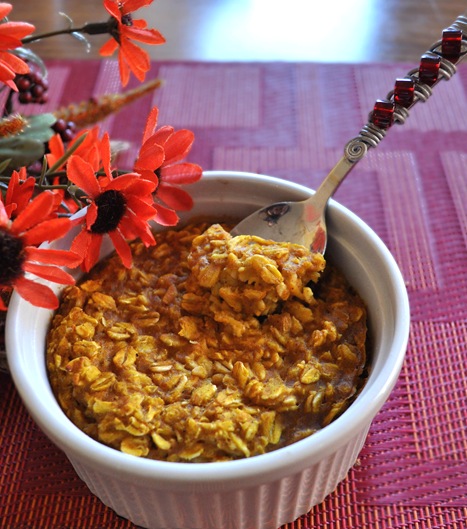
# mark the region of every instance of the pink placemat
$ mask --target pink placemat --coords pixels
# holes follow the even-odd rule
[[[288,529],[397,528],[426,529],[467,527],[467,378],[464,373],[467,354],[467,70],[461,67],[453,79],[436,87],[434,97],[414,108],[405,126],[392,128],[384,141],[363,160],[336,194],[336,199],[357,213],[379,234],[394,255],[407,282],[412,310],[411,338],[400,379],[387,404],[377,416],[357,464],[333,494],[295,522],[284,526]],[[230,64],[174,62],[155,64],[150,77],[160,76],[166,81],[163,88],[103,122],[113,138],[131,142],[125,157],[131,167],[149,108],[156,103],[160,108],[160,124],[193,129],[197,138],[189,160],[200,163],[205,170],[224,169],[264,173],[314,187],[341,156],[345,142],[357,135],[376,99],[386,96],[397,77],[401,77],[414,65],[337,65],[300,63]],[[0,374],[0,529],[130,529],[136,526],[120,518],[93,496],[78,478],[65,456],[46,439],[27,415],[8,375]],[[58,105],[121,89],[115,62],[50,62],[50,103],[38,110],[54,110]]]

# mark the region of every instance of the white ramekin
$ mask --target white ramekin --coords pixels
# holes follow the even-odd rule
[[[96,442],[73,425],[63,413],[53,395],[46,372],[44,344],[52,313],[32,306],[14,294],[9,307],[6,328],[7,355],[11,373],[18,391],[33,418],[49,438],[66,454],[78,474],[98,498],[120,515],[143,527],[153,529],[275,529],[307,512],[333,491],[355,462],[364,442],[372,420],[387,399],[398,377],[404,357],[409,333],[409,312],[408,297],[402,276],[391,254],[374,232],[360,218],[332,200],[327,211],[330,239],[326,255],[342,268],[348,279],[367,303],[373,345],[369,378],[362,392],[345,413],[327,427],[308,438],[268,454],[231,462],[189,464],[154,461],[127,455]],[[206,172],[201,181],[189,187],[196,207],[181,220],[199,216],[242,218],[259,207],[276,201],[304,199],[313,192],[302,186],[271,177],[238,172]],[[55,248],[67,243],[62,240]]]

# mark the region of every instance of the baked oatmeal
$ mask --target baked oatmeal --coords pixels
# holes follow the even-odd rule
[[[129,454],[168,461],[197,462],[224,461],[261,454],[291,444],[326,426],[348,406],[364,381],[366,369],[366,310],[363,302],[336,268],[326,263],[323,255],[310,253],[303,246],[268,241],[252,236],[233,237],[220,225],[197,224],[157,234],[158,245],[148,248],[138,241],[132,244],[134,265],[127,270],[115,255],[106,259],[75,286],[67,287],[48,334],[47,363],[52,387],[63,410],[78,427],[97,440]]]

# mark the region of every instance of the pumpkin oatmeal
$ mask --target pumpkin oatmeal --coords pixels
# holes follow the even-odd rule
[[[158,245],[148,248],[138,242],[132,244],[134,263],[131,269],[124,268],[116,256],[109,257],[75,286],[66,288],[48,335],[47,364],[52,387],[63,410],[80,429],[99,441],[129,454],[170,461],[199,462],[230,460],[264,453],[297,441],[325,426],[346,408],[364,381],[366,358],[366,308],[338,270],[325,262],[323,255],[311,253],[299,245],[277,243],[250,236],[232,237],[219,225],[200,224],[158,234]]]

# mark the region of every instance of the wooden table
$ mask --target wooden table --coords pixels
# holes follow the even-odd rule
[[[438,39],[442,30],[467,9],[465,0],[399,0],[369,1],[365,0],[322,2],[299,0],[284,2],[277,0],[155,0],[151,6],[142,9],[135,18],[146,18],[150,27],[156,27],[167,39],[166,45],[153,47],[148,50],[154,60],[237,61],[308,61],[348,63],[406,61],[415,62],[430,44]],[[98,22],[107,20],[107,13],[102,6],[101,0],[23,0],[11,0],[14,8],[10,19],[27,21],[35,25],[40,33],[67,26],[67,22],[58,12],[65,12],[78,25],[88,22]],[[46,59],[97,57],[99,46],[106,38],[96,36],[91,39],[93,46],[89,55],[85,53],[84,47],[68,36],[41,41],[33,48]]]

